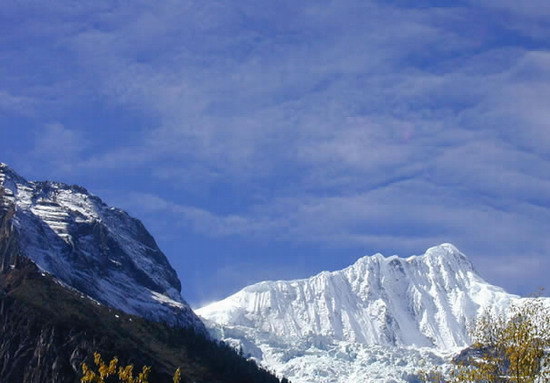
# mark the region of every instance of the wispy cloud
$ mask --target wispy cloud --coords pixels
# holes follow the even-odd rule
[[[313,2],[219,2],[168,1],[154,6],[139,1],[129,7],[63,2],[46,9],[48,22],[30,22],[28,27],[13,26],[14,34],[31,49],[13,58],[12,50],[0,51],[0,61],[13,75],[0,96],[0,105],[17,109],[26,98],[37,100],[35,115],[42,118],[31,154],[66,172],[140,173],[144,180],[120,191],[122,205],[147,216],[155,213],[171,215],[180,231],[190,231],[207,237],[312,244],[344,248],[348,243],[369,252],[381,249],[406,255],[438,242],[453,241],[480,256],[522,257],[537,260],[550,249],[544,233],[548,231],[550,179],[549,149],[550,49],[547,26],[550,11],[544,0],[529,2],[483,0],[457,3],[451,7],[395,2],[345,0]],[[482,266],[494,280],[505,281],[509,269]],[[36,62],[40,70],[39,80],[18,70],[23,67],[32,74]],[[104,126],[116,139],[89,132]],[[157,182],[167,185],[163,191],[151,185]],[[44,121],[60,121],[44,128]],[[82,109],[91,122],[82,121]]]
[[[41,166],[53,166],[60,172],[64,173],[71,172],[77,167],[80,156],[88,144],[79,131],[69,129],[59,123],[51,123],[45,125],[34,132],[35,137],[34,146],[30,154],[34,161]]]
[[[22,114],[26,115],[32,113],[33,106],[34,102],[31,98],[24,96],[20,96],[4,90],[0,90],[0,110]]]

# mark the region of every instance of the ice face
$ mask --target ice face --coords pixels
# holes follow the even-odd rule
[[[298,383],[320,382],[381,381],[407,381],[423,360],[433,364],[443,363],[447,355],[469,343],[468,327],[488,306],[502,311],[519,298],[485,282],[475,271],[468,258],[450,243],[429,248],[424,255],[405,258],[378,255],[364,257],[345,269],[333,272],[324,272],[307,279],[284,281],[263,282],[247,287],[230,297],[197,310],[217,336],[241,347],[268,367]]]

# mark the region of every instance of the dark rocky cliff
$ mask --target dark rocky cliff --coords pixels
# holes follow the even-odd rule
[[[15,231],[11,222],[12,219],[15,214],[15,206],[3,198],[4,193],[4,189],[0,184],[0,272],[3,272],[7,270],[12,266],[16,266],[20,255],[20,251],[18,247],[17,238]]]

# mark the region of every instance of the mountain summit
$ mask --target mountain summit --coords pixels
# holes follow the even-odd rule
[[[328,382],[373,381],[376,375],[384,371],[379,380],[407,380],[422,360],[435,360],[442,354],[469,345],[468,328],[487,307],[503,311],[514,301],[519,298],[485,282],[475,271],[467,257],[451,244],[443,244],[427,250],[424,255],[401,258],[397,256],[384,257],[380,254],[364,257],[345,269],[333,272],[323,272],[308,279],[263,282],[250,286],[223,300],[197,310],[218,337],[239,345],[259,360],[298,383]],[[421,355],[429,350],[430,356]]]
[[[444,349],[468,345],[467,328],[481,309],[501,303],[509,302],[512,297],[503,290],[487,283],[477,275],[468,259],[450,243],[428,249],[424,255],[401,258],[396,256],[386,257],[378,254],[361,258],[354,264],[340,271],[324,272],[307,279],[288,281],[263,282],[247,287],[234,295],[198,310],[199,315],[220,325],[239,326],[245,325],[269,332],[289,340],[310,335],[322,336],[370,345],[433,347]]]
[[[0,271],[15,266],[21,257],[29,259],[42,270],[52,275],[61,282],[83,293],[99,302],[130,314],[138,315],[147,319],[184,327],[191,326],[203,332],[204,326],[181,296],[181,285],[175,271],[141,222],[119,209],[107,206],[102,200],[81,187],[54,182],[29,182],[4,164],[0,162]]]

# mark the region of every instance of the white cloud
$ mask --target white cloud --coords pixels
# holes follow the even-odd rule
[[[65,170],[109,170],[148,167],[152,175],[175,189],[206,191],[213,185],[230,184],[242,194],[245,202],[222,211],[184,200],[167,201],[151,194],[137,194],[123,203],[147,214],[168,213],[183,227],[214,238],[227,236],[337,246],[353,243],[368,249],[393,248],[404,255],[440,242],[453,241],[477,254],[497,254],[508,257],[529,242],[528,258],[550,250],[544,234],[548,229],[550,184],[548,156],[550,139],[548,100],[550,96],[550,55],[541,27],[548,19],[548,9],[540,2],[526,3],[486,0],[465,7],[413,9],[378,1],[350,1],[296,2],[166,2],[152,6],[142,2],[131,8],[99,8],[90,13],[80,26],[74,22],[50,30],[43,24],[35,32],[55,36],[68,49],[72,76],[60,88],[76,90],[75,83],[121,113],[140,116],[147,122],[132,131],[133,138],[90,153],[78,127],[48,126],[38,133],[34,155]],[[79,6],[60,9],[60,15],[88,14]],[[5,95],[7,106],[19,106],[11,92]],[[507,270],[495,268],[495,279],[506,276]]]
[[[33,109],[35,101],[30,98],[25,96],[20,96],[12,93],[5,90],[0,89],[0,110],[3,109],[9,111],[14,112],[25,115],[32,114]]]
[[[362,194],[334,197],[288,198],[254,206],[248,211],[241,214],[217,214],[207,210],[183,205],[146,194],[134,194],[125,200],[123,205],[142,214],[159,215],[179,226],[181,230],[192,230],[203,235],[214,237],[237,236],[252,241],[311,243],[346,248],[362,248],[364,253],[373,253],[382,249],[388,255],[396,253],[405,256],[420,252],[433,245],[445,242],[453,242],[469,255],[483,276],[493,283],[530,290],[534,290],[545,283],[545,277],[535,265],[546,264],[544,256],[548,251],[550,243],[544,238],[550,227],[543,219],[548,215],[545,209],[533,206],[510,206],[503,209],[492,207],[482,201],[469,201],[463,198],[461,190],[439,187],[416,180],[410,180],[393,184]],[[516,273],[517,283],[510,282],[512,265],[526,261],[522,276]],[[494,266],[495,259],[499,259],[499,266]]]

